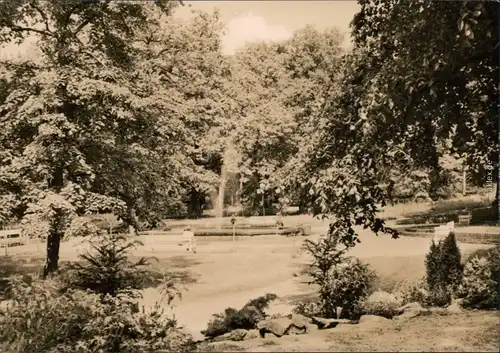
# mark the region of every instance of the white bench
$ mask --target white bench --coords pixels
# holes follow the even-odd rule
[[[469,214],[465,214],[467,215],[459,215],[458,217],[458,221],[459,225],[470,225],[470,223],[472,216]]]
[[[22,230],[20,229],[11,229],[9,230],[0,230],[0,247],[7,247],[19,245],[24,245],[26,242],[23,236],[22,235]]]

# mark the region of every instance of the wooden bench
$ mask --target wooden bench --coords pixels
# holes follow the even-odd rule
[[[472,218],[471,214],[467,214],[465,215],[459,215],[458,217],[458,221],[459,225],[470,225],[471,218]]]

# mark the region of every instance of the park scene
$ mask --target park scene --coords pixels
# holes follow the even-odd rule
[[[499,6],[497,2],[379,1],[232,1],[9,0],[0,3],[0,353],[331,352],[371,351],[498,352],[500,348],[500,302],[499,119]]]

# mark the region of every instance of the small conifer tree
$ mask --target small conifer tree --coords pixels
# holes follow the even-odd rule
[[[426,266],[426,282],[432,297],[446,297],[446,302],[451,298],[451,294],[457,290],[462,280],[463,268],[461,261],[461,254],[457,244],[455,235],[452,231],[445,239],[437,243],[432,242],[429,252],[426,256],[425,264]]]
[[[137,246],[142,244],[138,241],[129,241],[125,236],[121,235],[112,234],[98,237],[97,240],[90,242],[91,251],[86,252],[80,256],[81,261],[70,264],[69,269],[73,275],[71,279],[71,285],[77,288],[86,289],[104,296],[107,295],[116,296],[121,293],[130,293],[134,290],[142,287],[144,280],[148,277],[148,273],[145,267],[148,263],[148,259],[141,257],[136,263],[129,260],[130,251]]]
[[[426,268],[426,282],[429,290],[433,291],[439,287],[440,283],[440,274],[441,252],[441,242],[435,243],[437,242],[432,241],[429,251],[426,256],[425,264]]]
[[[461,254],[457,244],[455,235],[452,231],[444,240],[441,245],[441,269],[443,281],[445,283],[452,288],[453,292],[457,290],[461,282],[463,274],[463,267],[461,263]]]

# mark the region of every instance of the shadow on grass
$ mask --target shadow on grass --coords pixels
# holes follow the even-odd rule
[[[43,267],[44,262],[44,258],[29,258],[6,256],[2,256],[0,259],[0,299],[6,297],[9,284],[9,278],[17,275],[24,276],[37,275],[41,275]]]
[[[147,275],[144,279],[143,286],[145,288],[158,286],[166,281],[172,281],[177,284],[184,285],[192,284],[198,282],[198,277],[188,270],[189,267],[199,264],[198,261],[180,256],[176,256],[169,258],[149,258],[149,265],[146,270]],[[139,259],[132,258],[129,260],[134,261]]]
[[[196,259],[187,258],[183,256],[175,256],[173,257],[160,259],[159,264],[162,266],[164,266],[177,269],[183,269],[200,264],[201,262],[194,260]]]
[[[0,277],[9,277],[14,275],[33,274],[39,272],[43,266],[44,260],[43,258],[22,258],[10,256],[2,256],[0,259]]]
[[[198,282],[198,277],[191,273],[188,268],[200,263],[194,260],[185,258],[181,256],[161,259],[149,259],[149,265],[145,269],[145,275],[142,279],[141,288],[143,289],[160,286],[165,283],[174,283],[181,286],[192,284]],[[14,276],[19,275],[33,277],[41,276],[45,259],[43,258],[0,256],[0,300],[7,298],[9,289],[9,279]],[[60,270],[64,272],[70,262],[66,261],[60,261]],[[129,258],[134,263],[139,258]]]

